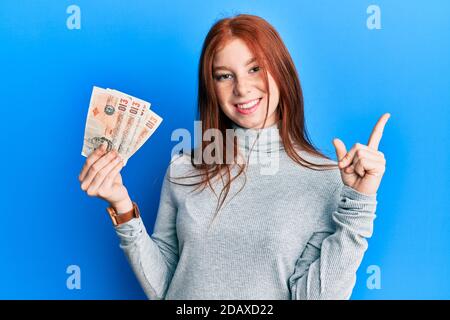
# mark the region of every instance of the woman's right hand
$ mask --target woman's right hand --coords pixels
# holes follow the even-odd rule
[[[87,158],[78,178],[80,182],[82,190],[86,192],[89,196],[93,196],[98,197],[106,201],[119,213],[127,212],[133,208],[132,203],[127,190],[123,184],[120,172],[123,166],[123,161],[120,155],[114,149],[106,153],[106,144],[103,144],[90,154]]]

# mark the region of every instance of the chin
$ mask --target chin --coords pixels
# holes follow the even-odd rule
[[[264,120],[258,121],[244,120],[246,121],[235,121],[235,123],[236,123],[242,127],[247,128],[260,128],[263,124]]]

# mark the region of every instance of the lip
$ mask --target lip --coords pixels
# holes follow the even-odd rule
[[[239,109],[236,103],[234,106],[239,113],[247,115],[253,113],[259,106],[262,99],[263,98],[258,98],[258,101],[255,106],[252,107],[248,109]],[[246,103],[256,100],[254,99],[247,102]]]

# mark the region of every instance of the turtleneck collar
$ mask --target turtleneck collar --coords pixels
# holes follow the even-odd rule
[[[238,139],[238,146],[246,151],[269,153],[276,151],[282,150],[283,148],[282,140],[279,132],[281,121],[278,122],[270,126],[260,129],[246,128],[239,125],[232,121],[232,127]]]

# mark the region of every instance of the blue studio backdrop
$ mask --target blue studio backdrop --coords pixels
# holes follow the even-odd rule
[[[450,252],[449,151],[448,125],[450,117],[450,0],[390,1],[386,0],[294,1],[135,1],[49,0],[35,1],[1,0],[0,5],[1,124],[2,180],[1,190],[0,277],[0,299],[146,299],[121,249],[102,200],[88,196],[81,189],[77,178],[85,159],[81,154],[87,109],[93,85],[117,89],[151,102],[153,110],[165,120],[157,131],[133,157],[122,171],[124,182],[133,198],[140,206],[148,231],[152,233],[158,205],[162,179],[176,141],[170,141],[173,130],[183,127],[193,132],[196,117],[197,69],[202,43],[211,25],[220,18],[240,13],[259,15],[269,21],[280,33],[296,64],[304,92],[307,127],[313,143],[322,151],[336,160],[332,139],[338,137],[350,148],[356,141],[366,144],[373,127],[382,113],[391,112],[380,147],[387,160],[386,171],[379,192],[374,232],[358,273],[352,299],[450,299]],[[79,273],[80,287],[68,287],[68,280],[75,270]]]

